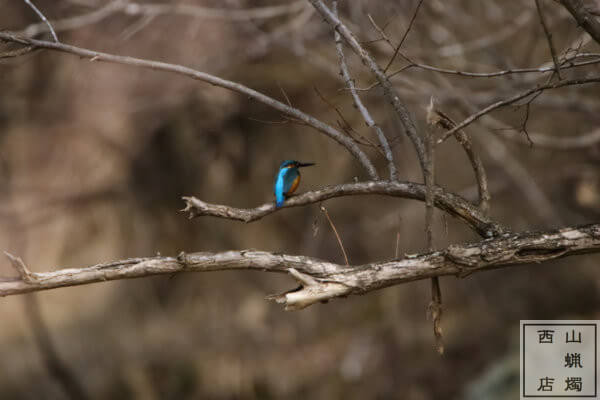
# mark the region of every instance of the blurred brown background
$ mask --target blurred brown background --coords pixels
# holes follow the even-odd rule
[[[520,319],[600,319],[600,256],[588,255],[540,265],[505,269],[460,279],[442,278],[446,355],[438,357],[426,311],[430,296],[428,281],[416,282],[289,313],[263,296],[294,287],[287,276],[252,272],[185,274],[91,285],[0,299],[0,398],[5,399],[127,398],[144,399],[334,399],[512,399],[518,396],[518,328]],[[286,158],[318,163],[304,172],[300,191],[367,177],[353,158],[338,144],[307,127],[283,122],[279,113],[231,92],[171,74],[82,60],[70,55],[41,51],[0,61],[0,248],[21,256],[33,271],[88,265],[135,256],[248,248],[302,254],[343,263],[337,242],[318,206],[288,209],[251,224],[204,218],[189,220],[181,212],[183,195],[194,195],[206,201],[248,208],[272,200],[272,181],[279,163]],[[307,3],[291,3],[289,12],[274,18],[235,20],[169,13],[149,16],[132,6],[109,9],[118,3],[90,0],[35,1],[51,21],[105,11],[103,17],[57,33],[63,42],[102,51],[181,64],[242,83],[283,101],[286,93],[293,105],[334,125],[339,118],[314,90],[335,104],[358,132],[375,140],[354,108],[339,77],[331,31]],[[526,114],[525,107],[506,107],[468,129],[487,168],[492,193],[491,214],[516,231],[597,222],[600,216],[600,141],[570,150],[526,146],[519,128]],[[445,68],[481,72],[520,67],[538,67],[551,59],[533,1],[425,0],[402,50],[418,61]],[[325,203],[354,264],[393,258],[398,234],[400,254],[424,251],[424,204],[381,196],[331,199]],[[465,104],[479,108],[546,80],[549,74],[530,74],[478,79],[439,74],[412,68],[392,78],[423,130],[429,96],[436,96],[442,109],[458,122],[471,113]],[[527,129],[532,136],[577,137],[598,131],[600,124],[598,85],[546,91],[530,106]],[[341,15],[384,66],[393,53],[369,22],[368,13],[398,44],[418,1],[341,1]],[[412,146],[377,88],[362,96],[391,140],[401,180],[422,181]],[[477,193],[470,167],[459,145],[450,141],[437,148],[436,180],[445,187],[473,200]],[[560,55],[579,46],[579,52],[600,53],[600,46],[589,39],[559,4],[542,1]],[[0,29],[22,30],[39,20],[23,1],[0,0]],[[436,247],[479,239],[467,228],[436,213]],[[276,5],[276,1],[188,1],[184,4],[223,9],[244,9]],[[369,86],[373,80],[348,49],[350,65],[359,87]],[[598,75],[600,67],[594,65],[563,71],[565,77]],[[386,164],[377,150],[366,147],[383,176]],[[0,276],[16,276],[7,260],[0,264]],[[516,131],[497,130],[503,126],[517,127]],[[398,59],[391,70],[405,65]]]

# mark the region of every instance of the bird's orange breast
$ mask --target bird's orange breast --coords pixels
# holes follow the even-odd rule
[[[286,195],[290,195],[291,194],[298,188],[300,181],[300,175],[298,175],[293,182],[289,190],[286,194]]]

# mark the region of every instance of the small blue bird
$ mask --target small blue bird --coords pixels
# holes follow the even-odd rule
[[[276,207],[278,208],[282,206],[286,197],[290,196],[297,188],[300,182],[300,175],[299,168],[315,165],[314,163],[303,163],[292,160],[285,160],[280,166],[275,179],[274,190],[276,201]]]

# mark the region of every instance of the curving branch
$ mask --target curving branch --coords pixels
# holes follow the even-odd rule
[[[426,197],[426,185],[411,182],[371,181],[369,182],[350,183],[327,187],[293,196],[284,202],[283,207],[276,208],[274,202],[269,202],[255,208],[245,209],[207,203],[194,197],[183,197],[187,205],[183,211],[189,213],[190,218],[202,216],[210,216],[246,222],[253,222],[270,214],[288,207],[296,207],[311,204],[338,197],[361,195],[383,195],[425,201]],[[505,233],[506,229],[486,216],[476,207],[461,197],[446,191],[438,186],[434,186],[434,206],[462,220],[483,237],[490,237]]]
[[[58,38],[54,29],[48,20],[45,16],[31,1],[32,0],[24,0],[25,3],[34,11],[47,27],[51,34],[53,39],[55,42],[59,42]]]
[[[25,46],[62,52],[78,56],[93,61],[100,61],[174,73],[198,80],[242,94],[281,112],[298,122],[305,124],[325,134],[347,149],[364,167],[371,179],[377,179],[378,175],[370,160],[353,139],[331,126],[319,120],[314,117],[244,85],[184,66],[162,62],[99,52],[65,44],[39,40],[23,37],[11,32],[0,32],[0,40],[20,44]]]
[[[455,138],[462,146],[472,166],[478,187],[479,200],[478,205],[484,214],[488,214],[491,197],[488,187],[487,175],[481,159],[474,149],[472,142],[467,134],[464,131],[460,130],[455,133]],[[427,109],[427,120],[428,124],[440,127],[445,130],[451,130],[456,124],[451,118],[435,106],[433,96]]]
[[[417,280],[450,275],[464,277],[476,272],[517,265],[539,263],[576,254],[600,252],[600,223],[544,232],[511,234],[470,244],[453,245],[441,251],[406,256],[400,259],[349,267],[309,257],[279,254],[252,250],[217,252],[182,253],[177,257],[161,257],[135,258],[80,268],[71,268],[48,272],[30,272],[18,258],[11,257],[13,264],[19,268],[22,278],[0,280],[0,296],[6,296],[104,281],[127,279],[182,272],[206,272],[224,270],[255,270],[269,272],[288,273],[300,283],[301,287],[292,291],[267,297],[284,305],[287,311],[301,309],[316,303],[339,297],[363,294],[382,288]]]

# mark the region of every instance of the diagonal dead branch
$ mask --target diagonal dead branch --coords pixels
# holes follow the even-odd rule
[[[384,152],[385,157],[388,162],[388,167],[390,175],[390,180],[397,180],[397,173],[393,155],[388,140],[380,126],[375,123],[370,113],[363,103],[358,95],[354,81],[351,76],[348,66],[346,62],[343,50],[343,45],[339,32],[334,31],[334,38],[342,77],[352,96],[354,103],[359,111],[368,127],[374,130],[380,142]],[[335,15],[337,16],[337,1],[333,1],[333,10]]]
[[[411,29],[417,16],[423,2],[423,0],[419,0],[419,1],[412,16],[408,26],[399,43],[396,47],[392,56],[388,63],[382,72],[386,73],[391,65],[392,65],[399,52]]]
[[[536,6],[540,21],[546,37],[551,54],[557,76],[561,80],[560,67],[559,60],[558,62],[557,52],[552,39],[552,34],[548,27],[543,13],[541,4],[541,0],[535,0]]]
[[[346,265],[350,266],[349,260],[342,241],[340,236],[327,210],[324,206],[320,206],[321,213],[322,212],[323,212],[327,219],[335,235],[342,252]]]
[[[244,95],[279,111],[288,116],[296,119],[328,136],[347,149],[364,167],[371,179],[377,179],[378,175],[370,160],[354,140],[331,126],[301,111],[264,94],[238,83],[220,78],[213,75],[180,65],[125,56],[121,56],[99,52],[64,44],[38,40],[22,37],[10,32],[0,32],[0,40],[21,44],[25,46],[33,46],[37,48],[46,49],[76,55],[86,59],[126,65],[142,68],[164,71],[186,76],[193,79],[203,81]]]
[[[254,208],[248,209],[235,208],[224,205],[207,203],[194,197],[184,197],[187,206],[182,211],[189,213],[190,218],[202,216],[210,216],[246,222],[253,222],[275,212],[282,210],[288,207],[297,207],[320,202],[335,197],[362,195],[383,195],[425,201],[425,185],[409,182],[372,181],[368,182],[350,183],[333,186],[328,186],[321,189],[304,193],[290,197],[281,208],[276,208],[273,201]],[[434,206],[445,212],[462,220],[483,237],[491,237],[506,232],[505,228],[482,214],[480,210],[461,197],[446,191],[438,186],[434,186]]]
[[[543,262],[577,254],[600,252],[600,224],[589,225],[542,232],[527,232],[507,235],[470,244],[452,245],[441,251],[406,256],[400,260],[385,261],[350,267],[309,257],[280,254],[252,250],[230,251],[218,253],[206,252],[181,254],[177,257],[155,257],[130,259],[87,267],[36,273],[36,283],[19,280],[0,280],[0,296],[7,296],[62,287],[81,285],[110,280],[128,279],[181,272],[207,272],[223,270],[254,270],[268,272],[288,273],[303,285],[300,289],[273,297],[289,310],[300,309],[319,302],[339,297],[363,294],[386,287],[412,281],[450,275],[462,277],[476,272],[517,265]]]

